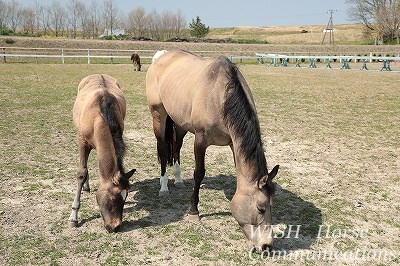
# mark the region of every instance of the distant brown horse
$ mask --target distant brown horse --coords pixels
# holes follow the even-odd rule
[[[96,149],[97,153],[100,177],[100,185],[96,197],[104,223],[106,229],[110,232],[115,232],[121,227],[123,208],[127,195],[129,184],[129,179],[135,171],[134,169],[125,174],[123,163],[123,158],[125,151],[125,145],[122,137],[124,125],[124,120],[126,112],[126,102],[123,94],[116,80],[110,76],[97,74],[84,78],[80,83],[78,87],[78,94],[73,109],[73,120],[78,133],[79,163],[77,174],[77,189],[75,198],[72,207],[72,211],[69,220],[72,226],[77,226],[78,220],[78,211],[80,207],[80,197],[82,188],[89,192],[89,180],[87,164],[89,154],[93,148]]]
[[[133,53],[131,56],[131,59],[133,63],[134,67],[134,71],[141,71],[141,67],[140,58],[138,54],[137,53]]]
[[[239,224],[253,247],[260,251],[268,250],[272,247],[273,241],[271,221],[272,199],[274,192],[274,185],[272,181],[279,169],[278,164],[268,173],[261,137],[259,122],[252,94],[244,78],[236,66],[225,57],[221,56],[214,58],[202,58],[184,51],[171,51],[162,53],[149,67],[146,78],[146,90],[148,103],[153,119],[153,128],[157,141],[158,156],[161,163],[161,186],[160,195],[168,194],[166,164],[174,165],[175,183],[182,187],[182,180],[180,174],[180,151],[184,137],[188,131],[195,135],[194,146],[195,162],[194,179],[195,183],[189,215],[192,219],[199,219],[198,203],[200,186],[205,174],[204,158],[207,147],[211,145],[230,146],[234,155],[237,177],[237,188],[231,203],[232,214]]]

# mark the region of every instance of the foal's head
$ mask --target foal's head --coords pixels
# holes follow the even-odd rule
[[[273,168],[271,172],[257,181],[255,185],[251,187],[243,189],[238,189],[232,200],[232,214],[239,224],[247,238],[250,246],[260,252],[272,249],[273,242],[272,221],[272,198],[274,194],[274,185],[271,180],[276,176],[279,168],[278,165]]]
[[[108,232],[114,232],[118,231],[122,223],[122,217],[124,204],[128,194],[129,184],[129,179],[134,173],[137,169],[133,169],[127,173],[119,172],[116,173],[117,177],[111,182],[101,182],[99,189],[96,195],[96,199],[100,209],[101,214],[103,219],[104,225]]]

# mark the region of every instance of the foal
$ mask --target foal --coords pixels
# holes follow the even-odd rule
[[[116,232],[120,227],[122,223],[122,218],[123,208],[127,195],[129,184],[129,179],[134,173],[137,170],[133,169],[126,174],[123,167],[123,158],[125,151],[125,145],[122,137],[126,112],[126,100],[117,82],[112,76],[96,74],[85,78],[79,83],[77,97],[73,109],[73,118],[78,137],[79,157],[79,164],[77,174],[77,189],[75,198],[72,206],[72,210],[69,220],[72,227],[76,227],[78,222],[78,211],[80,207],[80,200],[81,190],[90,191],[88,179],[89,178],[87,164],[88,156],[93,148],[97,150],[100,178],[100,184],[96,197],[104,223],[105,228],[110,232]]]
[[[137,53],[133,53],[131,56],[131,59],[133,63],[134,67],[134,71],[141,71],[141,67],[140,58],[138,54]]]

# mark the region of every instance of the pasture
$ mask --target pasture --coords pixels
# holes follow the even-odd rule
[[[186,221],[186,214],[189,207],[194,163],[191,134],[186,137],[182,151],[182,169],[186,189],[176,189],[170,182],[171,194],[168,198],[159,198],[159,168],[156,152],[156,145],[145,95],[145,71],[149,65],[143,65],[144,72],[133,72],[133,64],[103,65],[0,64],[0,110],[1,114],[0,135],[0,239],[0,265],[214,265],[310,265],[343,264],[398,265],[400,261],[400,107],[399,74],[395,72],[299,68],[278,68],[256,65],[239,65],[252,90],[258,112],[269,167],[279,163],[281,168],[276,179],[277,187],[273,210],[273,220],[276,228],[275,250],[288,253],[272,257],[248,253],[244,236],[230,212],[230,202],[235,190],[235,173],[232,155],[228,147],[211,147],[206,152],[206,176],[200,192],[201,223]],[[98,184],[96,153],[92,152],[89,162],[89,173],[92,192],[82,194],[79,227],[70,229],[67,222],[76,187],[75,177],[78,157],[71,110],[76,96],[77,86],[83,77],[95,73],[109,74],[118,80],[127,99],[127,113],[124,136],[128,147],[124,162],[127,169],[135,167],[137,172],[130,181],[132,186],[124,209],[122,232],[111,234],[106,232],[96,205],[95,194]]]

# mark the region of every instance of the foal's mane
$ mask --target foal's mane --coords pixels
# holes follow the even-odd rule
[[[123,139],[123,131],[118,119],[117,108],[117,100],[115,96],[110,93],[106,90],[104,90],[104,94],[98,97],[98,101],[101,115],[108,126],[110,130],[112,137],[116,156],[117,160],[117,167],[120,173],[120,177],[125,177],[125,173],[123,165],[123,158],[125,154],[126,146]],[[122,178],[118,181],[121,183],[122,181],[126,187],[129,183],[128,179]],[[103,79],[104,84],[107,85],[107,81]]]
[[[261,137],[261,133],[258,117],[255,108],[247,95],[239,78],[237,67],[229,62],[225,67],[227,75],[229,81],[226,86],[225,101],[223,108],[223,114],[226,125],[232,130],[235,137],[240,139],[240,144],[239,148],[244,157],[246,162],[257,168],[257,174],[251,178],[255,181],[259,181],[263,176],[267,175],[267,166]]]

